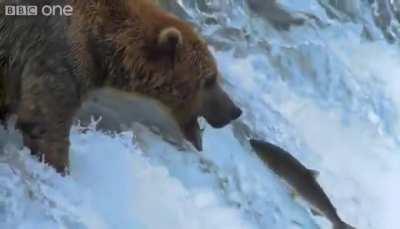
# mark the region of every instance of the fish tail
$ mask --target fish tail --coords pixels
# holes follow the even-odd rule
[[[340,221],[334,225],[334,229],[356,229],[356,228],[342,221]]]

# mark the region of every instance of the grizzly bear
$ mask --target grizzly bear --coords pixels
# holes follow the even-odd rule
[[[220,128],[241,116],[241,111],[232,101],[219,85],[219,75],[215,61],[208,48],[207,44],[194,30],[189,24],[166,12],[149,0],[22,0],[18,1],[6,0],[0,2],[0,60],[3,64],[1,79],[5,93],[5,104],[7,116],[14,113],[17,118],[16,127],[22,132],[24,143],[35,154],[63,174],[67,171],[68,165],[69,135],[73,117],[91,91],[107,88],[132,97],[137,95],[150,97],[166,107],[179,126],[185,138],[200,151],[202,147],[200,130],[197,119],[202,116],[212,127]],[[37,7],[37,16],[7,16],[4,8],[15,5],[33,6]],[[41,14],[41,9],[47,6],[70,6],[74,9],[71,16],[64,15],[60,12],[52,16]]]

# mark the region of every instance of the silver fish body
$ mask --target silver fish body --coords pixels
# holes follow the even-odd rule
[[[342,221],[338,215],[336,209],[333,205],[330,200],[316,180],[315,177],[316,172],[307,168],[289,153],[279,147],[264,141],[251,139],[250,144],[261,160],[276,174],[281,178],[300,196],[307,202],[310,204],[314,212],[317,212],[326,217],[332,222],[334,229],[355,229],[351,226]]]

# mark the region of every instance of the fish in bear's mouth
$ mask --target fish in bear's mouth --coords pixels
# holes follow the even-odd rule
[[[202,146],[202,135],[203,129],[201,129],[197,117],[193,117],[181,127],[182,129],[183,134],[187,141],[191,142],[195,148],[199,151],[202,151],[203,147]]]

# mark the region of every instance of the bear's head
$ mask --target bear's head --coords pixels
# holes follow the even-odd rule
[[[110,60],[107,64],[107,83],[112,87],[154,98],[163,104],[170,112],[178,124],[185,138],[193,144],[198,150],[202,150],[201,132],[198,122],[198,117],[203,117],[212,127],[220,128],[239,117],[242,112],[232,101],[220,85],[220,77],[215,60],[209,50],[206,42],[196,33],[191,25],[162,10],[147,0],[126,1],[118,0],[124,3],[121,7],[114,2],[109,9],[100,11],[102,15],[91,18],[102,25],[97,28],[97,36],[104,36],[106,42],[109,42],[112,52],[106,56]]]
[[[180,29],[174,26],[167,26],[159,31],[156,43],[152,48],[151,57],[164,62],[168,69],[171,84],[162,84],[172,88],[171,93],[165,96],[169,101],[165,101],[166,105],[171,108],[171,112],[179,124],[184,135],[199,151],[202,147],[201,132],[198,123],[198,118],[203,117],[213,127],[220,128],[226,125],[231,121],[236,119],[240,116],[242,112],[232,101],[220,85],[220,76],[215,61],[208,48],[207,43],[198,36],[192,31],[188,34],[183,33],[184,28]],[[164,101],[162,96],[159,100]]]
[[[165,50],[164,52],[157,52],[157,58],[165,58],[164,61],[171,61],[170,70],[173,87],[171,98],[177,102],[178,106],[173,106],[172,113],[175,118],[178,122],[184,135],[198,150],[202,150],[201,132],[198,123],[198,118],[203,117],[213,127],[220,128],[226,125],[231,121],[236,119],[241,115],[242,111],[234,104],[225,91],[221,88],[220,81],[220,76],[215,61],[208,48],[206,42],[196,36],[190,40],[185,40],[185,37],[178,28],[172,26],[164,28],[159,32],[156,49]],[[174,82],[179,83],[174,86]]]
[[[151,43],[145,48],[147,53],[147,64],[151,64],[155,65],[153,74],[154,80],[149,86],[155,89],[153,97],[162,102],[171,112],[173,116],[178,123],[185,138],[193,144],[198,150],[202,149],[201,131],[198,122],[198,117],[204,117],[207,122],[213,127],[220,128],[226,125],[231,121],[236,119],[241,115],[242,111],[235,105],[227,94],[222,88],[220,84],[220,75],[217,68],[215,60],[208,48],[207,43],[190,30],[189,33],[182,28],[170,25],[160,29],[157,34],[156,40]],[[145,90],[140,93],[144,94],[149,93],[145,86],[139,86]]]

